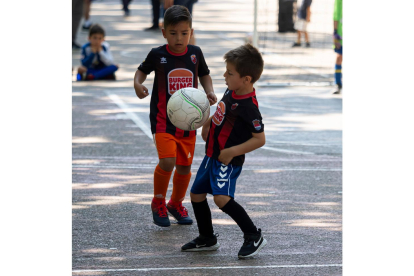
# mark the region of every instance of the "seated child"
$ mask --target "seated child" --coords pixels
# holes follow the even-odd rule
[[[82,46],[81,63],[83,65],[78,68],[77,80],[87,80],[110,79],[115,79],[115,75],[114,72],[117,71],[119,66],[114,64],[113,58],[111,53],[109,49],[109,45],[105,40],[104,42],[105,33],[104,29],[100,25],[96,24],[90,27],[89,34],[89,42]]]

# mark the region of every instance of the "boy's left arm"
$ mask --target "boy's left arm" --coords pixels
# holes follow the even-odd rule
[[[216,103],[217,102],[217,98],[214,92],[212,80],[209,74],[208,74],[198,78],[205,91],[208,99],[210,103],[210,106]]]
[[[220,154],[218,158],[220,162],[226,165],[228,165],[235,156],[238,156],[252,151],[265,145],[266,140],[265,137],[264,131],[260,133],[252,133],[252,138],[245,142],[236,146],[235,146],[221,150]]]

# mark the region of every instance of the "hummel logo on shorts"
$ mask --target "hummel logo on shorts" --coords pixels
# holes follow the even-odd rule
[[[188,158],[191,158],[191,153],[189,151]]]

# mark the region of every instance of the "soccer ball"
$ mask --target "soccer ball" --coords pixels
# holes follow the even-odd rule
[[[167,104],[167,113],[170,120],[174,126],[183,130],[187,131],[191,131],[196,129],[202,126],[206,121],[209,117],[210,113],[210,104],[205,92],[199,90],[191,87],[187,87],[176,91],[170,98]]]

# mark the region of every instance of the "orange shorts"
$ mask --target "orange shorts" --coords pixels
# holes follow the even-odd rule
[[[190,137],[184,137],[178,138],[168,133],[157,133],[153,134],[155,146],[156,146],[159,157],[159,159],[175,157],[177,165],[188,166],[192,164],[194,153],[196,138],[196,136]]]

